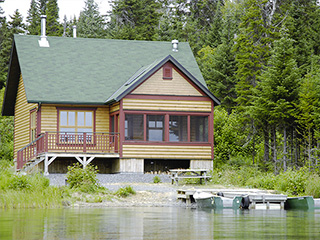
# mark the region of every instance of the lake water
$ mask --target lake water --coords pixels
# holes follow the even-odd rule
[[[227,209],[218,211],[171,207],[154,207],[142,208],[103,208],[57,209],[0,210],[0,239],[33,239],[37,240],[42,239],[164,239],[267,239],[320,239],[320,211],[296,211],[274,210],[231,210]]]

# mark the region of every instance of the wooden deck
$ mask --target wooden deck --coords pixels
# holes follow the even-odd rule
[[[29,161],[44,160],[48,166],[56,157],[64,157],[66,154],[74,156],[77,160],[85,165],[98,155],[101,154],[105,157],[110,155],[113,157],[119,157],[119,152],[118,148],[119,142],[119,133],[78,133],[80,134],[72,133],[47,132],[40,135],[37,139],[18,151],[17,154],[17,169],[21,170]]]

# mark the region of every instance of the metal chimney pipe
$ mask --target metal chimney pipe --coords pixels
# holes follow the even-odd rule
[[[40,16],[41,18],[41,33],[40,40],[37,42],[39,42],[39,46],[42,47],[50,47],[49,44],[48,40],[47,42],[46,29],[46,15],[42,15]]]
[[[41,18],[41,38],[45,38],[46,36],[46,15],[42,15],[40,16]]]
[[[77,31],[77,27],[75,24],[73,27],[73,38],[77,38],[77,32],[76,29]]]
[[[177,52],[178,52],[178,45],[179,41],[175,39],[173,40],[172,41],[172,51]]]

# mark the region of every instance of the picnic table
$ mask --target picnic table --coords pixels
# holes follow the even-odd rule
[[[207,179],[211,178],[209,177],[211,176],[207,176],[208,169],[173,169],[169,170],[171,174],[172,184],[176,183],[177,186],[178,184],[179,179],[200,179],[200,184],[202,184],[202,180],[204,180],[205,184],[207,183]]]

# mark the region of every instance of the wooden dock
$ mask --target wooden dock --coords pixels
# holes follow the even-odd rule
[[[177,189],[177,199],[181,201],[186,203],[187,207],[191,207],[195,202],[194,197],[193,199],[193,194],[198,190],[216,195],[220,192],[223,193],[224,197],[232,198],[236,196],[249,196],[250,202],[249,209],[284,209],[284,204],[287,199],[287,196],[282,194],[275,194],[269,191],[264,190],[250,189]]]

